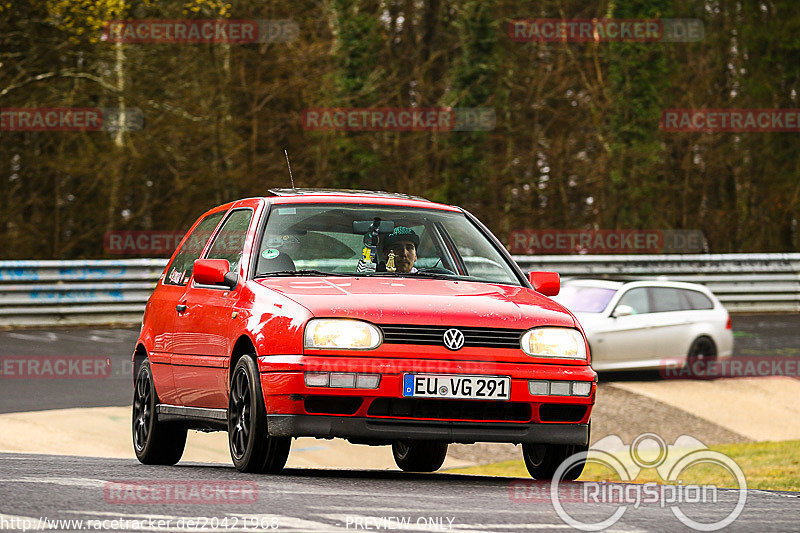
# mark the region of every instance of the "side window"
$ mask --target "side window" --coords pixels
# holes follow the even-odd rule
[[[194,261],[199,258],[206,243],[224,214],[225,211],[209,215],[200,222],[193,231],[186,239],[167,270],[167,275],[164,280],[164,284],[171,285],[186,285],[192,273],[193,269]]]
[[[665,312],[685,310],[686,306],[682,303],[681,293],[679,289],[669,288],[659,288],[651,288],[651,299],[654,312]]]
[[[712,301],[704,294],[698,291],[692,290],[682,290],[683,295],[687,298],[691,309],[696,310],[700,310],[713,309],[714,306]]]
[[[208,252],[206,258],[211,259],[226,259],[229,263],[229,271],[236,271],[241,261],[243,249],[248,230],[253,214],[251,209],[234,210],[228,217],[217,234]]]
[[[514,280],[516,276],[509,266],[500,258],[488,239],[481,237],[479,231],[470,224],[458,223],[454,220],[445,220],[442,224],[455,245],[458,253],[463,260],[468,276],[480,279],[497,280]]]
[[[635,288],[628,291],[621,297],[617,305],[625,305],[630,306],[633,310],[633,314],[642,314],[651,312],[648,298],[647,289],[643,287]]]

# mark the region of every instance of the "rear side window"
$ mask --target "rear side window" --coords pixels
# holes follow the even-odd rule
[[[705,310],[714,308],[713,302],[704,294],[698,291],[692,290],[683,290],[681,291],[689,303],[691,309],[696,310]]]
[[[167,270],[168,273],[164,280],[164,284],[169,285],[186,285],[192,274],[194,261],[199,258],[206,243],[224,214],[224,211],[209,215],[203,219],[189,235],[184,242]]]
[[[630,306],[633,310],[633,314],[642,314],[651,312],[646,288],[635,288],[626,292],[620,299],[617,305],[625,305]]]
[[[651,293],[651,300],[654,312],[665,312],[685,310],[686,308],[681,296],[681,292],[679,289],[669,288],[657,287],[650,289]]]
[[[243,249],[248,230],[253,214],[251,209],[234,210],[224,223],[217,235],[207,254],[206,258],[211,259],[226,259],[229,264],[229,270],[233,272],[238,268],[241,261]]]

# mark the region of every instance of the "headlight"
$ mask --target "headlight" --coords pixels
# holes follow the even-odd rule
[[[586,359],[585,342],[580,332],[574,329],[566,328],[543,327],[529,330],[521,337],[521,349],[528,355],[539,357],[576,359]]]
[[[367,322],[350,319],[312,319],[307,323],[304,338],[304,347],[312,349],[344,349],[367,350],[378,348],[382,341],[381,334],[377,327]]]

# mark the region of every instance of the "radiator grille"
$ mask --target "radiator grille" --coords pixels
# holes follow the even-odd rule
[[[395,344],[427,345],[444,346],[444,334],[451,326],[405,325],[380,325],[384,336],[384,343]],[[495,348],[503,348],[520,349],[520,339],[525,330],[493,328],[455,327],[464,334],[465,341],[463,346],[468,347]]]

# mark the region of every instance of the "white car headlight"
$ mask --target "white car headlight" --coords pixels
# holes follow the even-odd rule
[[[312,319],[306,324],[304,339],[304,347],[312,349],[343,349],[368,350],[377,348],[382,342],[381,333],[377,327],[367,322],[351,319]]]
[[[537,357],[576,359],[587,359],[584,339],[579,331],[574,329],[558,327],[542,327],[529,330],[521,337],[521,348],[526,354]]]

